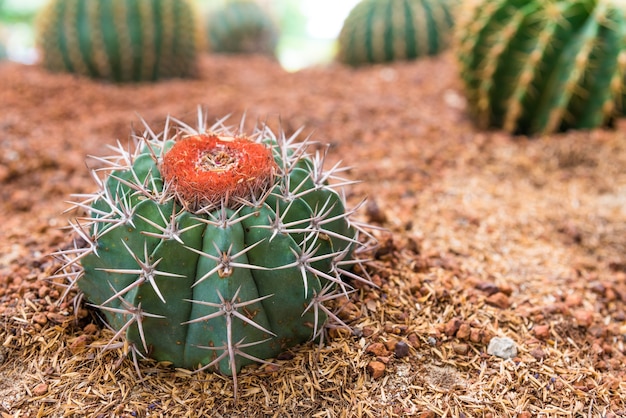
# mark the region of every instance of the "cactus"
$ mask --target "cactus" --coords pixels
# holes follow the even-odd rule
[[[279,32],[277,26],[268,12],[255,1],[251,0],[231,0],[209,15],[207,24],[210,47],[213,52],[224,53],[253,53],[274,56],[278,40]]]
[[[196,12],[189,0],[51,0],[42,10],[37,18],[37,44],[42,54],[43,67],[55,72],[69,72],[118,82],[141,81],[153,81],[165,78],[193,76],[196,72],[196,59],[202,38]]]
[[[66,261],[59,276],[69,280],[68,291],[76,284],[93,306],[99,308],[118,337],[127,340],[132,356],[148,357],[183,368],[200,370],[211,369],[234,377],[236,394],[236,375],[245,364],[266,361],[292,346],[322,337],[325,324],[341,322],[325,302],[350,293],[349,279],[370,283],[364,269],[362,255],[374,241],[366,226],[351,218],[358,207],[348,210],[339,190],[352,182],[341,178],[339,165],[324,171],[325,152],[308,153],[309,141],[295,142],[296,136],[275,135],[268,127],[260,128],[251,136],[235,135],[220,122],[207,130],[201,112],[198,130],[181,122],[177,135],[168,128],[158,136],[148,128],[131,152],[118,145],[118,156],[97,159],[108,167],[104,176],[101,169],[93,171],[100,189],[92,195],[82,196],[76,207],[87,211],[87,216],[70,222],[77,235],[74,248],[57,253]],[[364,277],[353,270],[357,264]]]
[[[459,21],[459,61],[470,112],[481,128],[494,127],[518,134],[548,133],[570,129],[593,128],[610,122],[618,112],[622,97],[624,74],[626,67],[626,24],[623,7],[614,1],[592,0],[482,0],[468,3],[459,15],[465,18]]]
[[[345,20],[338,39],[338,59],[342,62],[355,66],[370,63],[378,63],[399,60],[407,60],[429,55],[436,55],[448,47],[453,23],[452,9],[456,1],[450,0],[362,0],[351,11]]]

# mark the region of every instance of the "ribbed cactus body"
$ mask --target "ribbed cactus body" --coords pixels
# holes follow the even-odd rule
[[[102,311],[117,337],[124,337],[136,353],[188,369],[210,368],[234,376],[244,364],[262,362],[297,344],[319,338],[329,317],[336,318],[324,304],[329,300],[345,295],[350,286],[342,280],[342,275],[358,278],[351,270],[353,265],[362,263],[358,256],[367,245],[359,240],[363,231],[337,191],[337,167],[329,171],[322,170],[323,154],[309,155],[306,143],[295,143],[264,128],[252,137],[234,137],[227,131],[214,129],[209,132],[193,131],[171,138],[166,135],[141,139],[134,154],[121,149],[119,157],[100,160],[110,162],[110,173],[98,181],[102,189],[77,205],[88,211],[88,216],[73,225],[87,245],[62,253],[68,261],[66,271],[91,303]]]
[[[413,59],[418,57],[437,54],[449,46],[453,21],[452,7],[455,2],[451,0],[362,0],[350,12],[344,23],[338,39],[339,50],[337,59],[351,65],[356,65]]]
[[[196,14],[189,0],[51,0],[38,15],[37,43],[41,52],[44,67],[54,72],[68,72],[120,82],[139,81],[152,81],[165,78],[193,76],[196,71],[196,58],[201,38]]]
[[[274,56],[278,41],[279,33],[278,27],[268,12],[254,0],[229,0],[221,7],[210,14],[207,20],[207,29],[211,51],[221,53],[252,53]]]
[[[626,64],[626,21],[624,15],[626,9],[617,2],[598,0],[481,0],[468,5],[459,15],[464,17],[459,23],[459,52],[460,70],[465,86],[470,111],[481,127],[498,127],[514,133],[533,134],[580,128],[591,128],[603,125],[614,117],[621,102]]]

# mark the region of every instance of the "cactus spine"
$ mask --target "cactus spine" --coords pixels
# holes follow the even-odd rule
[[[118,82],[141,81],[152,81],[164,78],[193,76],[196,72],[196,56],[200,47],[201,37],[195,11],[189,0],[51,0],[42,10],[38,17],[37,28],[37,43],[42,53],[44,67],[55,72],[69,72]]]
[[[366,229],[352,218],[356,208],[348,210],[339,189],[352,182],[338,177],[342,169],[336,166],[327,171],[322,168],[326,153],[308,154],[308,142],[297,143],[264,127],[250,137],[237,136],[219,124],[206,131],[202,118],[198,130],[181,123],[179,133],[153,134],[149,128],[131,153],[119,145],[119,155],[98,160],[108,166],[108,175],[94,174],[100,190],[75,204],[89,213],[71,224],[78,236],[73,249],[59,252],[66,263],[60,275],[79,287],[89,301],[103,312],[118,338],[128,340],[132,355],[145,356],[180,367],[199,370],[212,369],[234,377],[243,365],[264,361],[297,344],[320,338],[327,320],[340,321],[325,302],[347,294],[351,286],[342,279],[349,278],[370,283],[352,270],[363,263],[361,256],[373,241]]]
[[[453,20],[451,8],[454,2],[450,0],[362,0],[350,12],[344,23],[338,39],[338,59],[342,62],[355,66],[364,64],[413,59],[418,57],[437,54],[448,47]]]
[[[466,18],[459,22],[459,54],[460,68],[471,113],[481,127],[498,127],[510,132],[524,134],[547,133],[569,129],[592,128],[605,124],[615,116],[622,98],[623,83],[626,66],[626,23],[623,7],[614,1],[594,0],[554,0],[538,1],[516,0],[480,0],[468,5],[459,15]]]
[[[221,7],[209,15],[207,24],[210,47],[213,52],[224,53],[253,53],[274,56],[279,34],[277,26],[267,11],[254,0],[229,0]]]

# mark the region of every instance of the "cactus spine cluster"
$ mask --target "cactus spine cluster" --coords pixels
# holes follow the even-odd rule
[[[344,23],[338,39],[338,59],[342,62],[355,66],[370,63],[378,63],[399,60],[407,60],[429,55],[435,55],[448,47],[451,36],[451,28],[453,24],[452,10],[455,0],[362,0],[350,12]]]
[[[570,129],[597,127],[609,122],[620,109],[626,65],[626,31],[625,8],[616,1],[598,0],[481,0],[468,3],[459,15],[463,17],[459,22],[459,52],[460,70],[464,83],[470,111],[481,127],[497,127],[513,133],[524,134],[548,133]]]
[[[211,51],[219,53],[253,53],[274,56],[278,40],[279,32],[276,24],[268,12],[254,0],[229,0],[220,8],[211,13],[208,18],[207,29]]]
[[[201,43],[202,37],[196,11],[189,0],[50,0],[39,14],[37,25],[37,43],[41,52],[44,67],[55,72],[69,72],[117,82],[152,81],[165,78],[193,76],[196,72],[196,59]]]
[[[323,168],[326,152],[308,153],[309,141],[296,142],[297,134],[289,138],[261,127],[251,136],[235,135],[220,123],[207,130],[201,114],[198,130],[181,122],[176,134],[168,125],[162,134],[155,134],[148,128],[132,152],[119,145],[115,156],[97,160],[106,166],[93,172],[100,189],[94,194],[81,196],[75,207],[87,211],[87,216],[70,222],[77,235],[73,249],[58,252],[66,263],[59,276],[69,280],[71,289],[76,283],[91,304],[101,310],[118,337],[128,341],[132,356],[148,357],[180,367],[199,370],[210,369],[235,377],[242,366],[254,362],[263,362],[300,343],[321,338],[325,324],[340,321],[326,302],[349,293],[351,286],[344,278],[371,283],[352,268],[363,263],[362,254],[374,242],[371,233],[352,217],[357,208],[348,209],[340,190],[352,182],[339,176],[343,169],[336,165],[328,171]]]

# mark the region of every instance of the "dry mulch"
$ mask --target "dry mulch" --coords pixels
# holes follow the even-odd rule
[[[277,63],[260,57],[203,56],[200,78],[141,85],[113,85],[12,63],[0,63],[0,413],[2,417],[113,416],[227,416],[324,417],[462,416],[475,417],[607,417],[626,416],[625,354],[626,312],[626,124],[619,120],[614,128],[530,138],[476,130],[466,115],[454,58],[449,54],[436,58],[356,69],[336,65],[287,74]],[[379,289],[363,287],[338,308],[355,332],[333,331],[323,347],[310,344],[283,355],[276,366],[249,366],[239,380],[240,400],[235,404],[231,380],[211,373],[194,374],[143,361],[139,378],[130,359],[119,360],[123,348],[103,353],[100,349],[112,335],[86,306],[58,300],[63,289],[46,280],[60,265],[48,254],[72,242],[64,227],[72,213],[64,213],[71,193],[89,193],[95,189],[84,162],[86,155],[107,155],[107,144],[126,141],[132,129],[142,130],[140,116],[158,131],[169,113],[191,123],[200,104],[212,120],[230,113],[237,123],[245,112],[248,129],[258,120],[281,126],[289,134],[304,124],[304,134],[331,144],[330,163],[341,160],[352,169],[346,175],[363,181],[349,190],[348,199],[354,205],[367,195],[368,203],[359,216],[365,221],[387,229],[377,233],[380,243],[368,268]],[[508,361],[486,353],[494,336],[513,338],[518,354]]]

